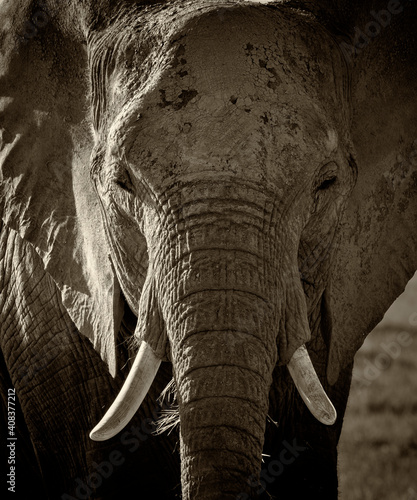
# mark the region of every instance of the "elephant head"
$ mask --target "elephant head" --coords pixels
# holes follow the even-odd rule
[[[125,296],[139,320],[135,334],[143,342],[137,360],[117,402],[91,436],[95,439],[107,439],[122,429],[143,399],[163,358],[172,361],[178,395],[185,497],[216,491],[239,493],[260,465],[272,374],[276,364],[288,364],[303,397],[323,423],[333,424],[336,416],[319,383],[303,343],[312,340],[308,317],[321,301],[326,286],[337,224],[357,173],[348,131],[349,113],[343,93],[347,66],[331,39],[325,52],[309,23],[286,13],[235,8],[222,15],[230,16],[230,29],[225,31],[216,11],[208,7],[196,13],[181,15],[174,26],[162,24],[167,12],[160,13],[161,33],[151,42],[147,33],[138,39],[118,30],[89,40],[96,141],[92,161],[92,176],[101,203],[113,264]],[[310,259],[320,244],[322,262],[305,280],[311,291],[305,294],[299,272],[299,259]],[[103,59],[112,57],[114,43],[119,48],[110,74],[103,74]],[[144,243],[147,249],[147,271],[143,286],[141,276]],[[142,47],[151,47],[127,63],[119,54],[138,54]],[[291,37],[278,35],[292,22]]]
[[[346,61],[346,34],[366,18],[366,8],[355,8],[344,21],[344,6],[306,3],[257,5],[235,2],[123,2],[82,4],[75,27],[67,20],[77,2],[66,12],[58,12],[42,47],[28,47],[43,67],[22,69],[21,53],[11,53],[3,62],[8,78],[5,86],[2,159],[3,187],[1,201],[3,220],[34,246],[62,293],[63,302],[80,332],[88,336],[115,374],[114,342],[126,303],[138,319],[135,336],[140,351],[120,395],[90,437],[105,440],[120,431],[141,404],[163,360],[172,363],[179,408],[183,497],[188,498],[234,498],[255,493],[250,478],[259,476],[267,417],[272,406],[270,394],[278,392],[287,405],[298,405],[294,384],[320,426],[334,424],[337,415],[321,384],[335,395],[339,432],[346,402],[337,384],[339,374],[351,366],[353,354],[416,267],[415,244],[394,252],[388,244],[375,256],[379,235],[403,234],[416,209],[411,194],[413,174],[396,190],[385,178],[388,169],[396,176],[395,157],[411,148],[413,138],[412,113],[396,117],[399,128],[393,131],[386,121],[399,101],[411,107],[412,90],[402,102],[395,94],[399,75],[413,79],[399,60],[390,74],[383,62],[370,60],[376,49],[371,47],[365,56]],[[390,286],[377,297],[385,259],[390,265]],[[273,416],[285,422],[294,411],[279,404]],[[402,56],[408,62],[416,58],[409,47]],[[405,21],[398,18],[391,24],[400,32]],[[16,90],[14,78],[22,81],[22,90]],[[349,384],[349,375],[343,375],[342,388]],[[391,35],[380,34],[382,46]],[[369,90],[371,78],[378,89]],[[59,44],[50,42],[59,33]],[[13,45],[12,35],[3,43]],[[379,109],[386,95],[386,108]]]

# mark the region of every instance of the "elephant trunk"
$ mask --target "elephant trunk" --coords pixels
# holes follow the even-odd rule
[[[211,188],[210,193],[215,199],[190,203],[183,215],[183,233],[174,236],[175,245],[170,268],[159,277],[159,295],[165,299],[160,301],[170,345],[180,416],[182,479],[183,499],[220,499],[235,498],[241,493],[250,493],[250,480],[259,476],[272,373],[277,360],[277,337],[280,324],[282,297],[277,261],[279,251],[263,230],[264,218],[270,215],[254,201],[248,203],[222,198]],[[167,257],[161,254],[161,262],[155,267],[162,270]]]
[[[205,291],[192,301],[190,297],[181,304],[181,311],[186,311],[189,328],[183,329],[180,341],[172,343],[172,358],[177,389],[181,427],[181,452],[183,499],[218,499],[237,498],[240,493],[250,493],[250,483],[256,482],[260,469],[266,418],[268,407],[268,394],[272,379],[272,372],[276,359],[276,343],[273,335],[268,342],[263,338],[260,318],[268,314],[268,306],[249,294],[232,291]],[[213,319],[207,322],[207,312]]]

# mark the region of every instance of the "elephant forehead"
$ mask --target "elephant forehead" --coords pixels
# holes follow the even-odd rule
[[[333,80],[328,61],[319,61],[324,58],[315,54],[314,47],[307,47],[304,39],[298,32],[306,27],[298,25],[284,31],[284,24],[294,23],[293,19],[274,16],[272,20],[262,11],[244,9],[236,11],[212,12],[192,20],[177,34],[174,41],[167,45],[165,60],[151,76],[151,83],[141,88],[144,107],[158,106],[178,111],[186,108],[188,104],[198,102],[200,108],[212,113],[227,112],[229,103],[246,112],[262,111],[262,107],[275,105],[280,111],[290,103],[297,108],[302,108],[308,99],[320,102],[319,93],[327,85],[332,86]],[[231,21],[227,23],[219,21],[219,16]]]
[[[311,39],[311,28],[308,24],[283,30],[288,23],[296,23],[292,18],[262,10],[232,9],[226,9],[195,17],[179,30],[165,48],[157,68],[149,73],[149,80],[135,92],[113,125],[111,134],[124,142],[130,161],[143,169],[149,164],[155,172],[155,165],[180,164],[184,170],[197,168],[200,173],[202,163],[211,171],[225,171],[225,167],[245,176],[249,170],[254,177],[269,178],[281,170],[276,168],[284,165],[295,180],[301,170],[314,169],[338,148],[338,138],[328,112],[328,105],[322,95],[334,93],[334,82],[329,55]],[[135,124],[123,130],[124,123]]]
[[[311,173],[338,148],[338,136],[335,130],[329,125],[323,112],[313,101],[295,96],[292,102],[277,102],[277,96],[266,97],[250,82],[252,92],[243,92],[231,84],[229,89],[212,87],[205,93],[198,84],[187,90],[178,88],[176,82],[172,87],[163,81],[145,99],[139,111],[140,118],[130,132],[126,150],[129,161],[144,170],[147,166],[156,172],[155,166],[174,165],[185,173],[202,172],[202,167],[209,172],[233,173],[243,178],[249,174],[255,180],[268,179],[275,184],[280,176],[296,178],[304,169]]]

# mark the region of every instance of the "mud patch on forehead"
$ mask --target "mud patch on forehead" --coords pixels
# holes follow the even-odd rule
[[[159,107],[164,108],[170,106],[175,110],[179,110],[183,108],[198,95],[198,91],[194,89],[184,89],[172,100],[168,100],[166,95],[166,91],[162,89],[159,90],[161,101],[158,105]]]

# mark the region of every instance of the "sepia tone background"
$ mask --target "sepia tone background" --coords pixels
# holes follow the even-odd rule
[[[352,385],[339,448],[340,500],[417,500],[417,273],[408,284],[404,292],[389,309],[381,322],[367,338],[363,346],[356,354]]]

